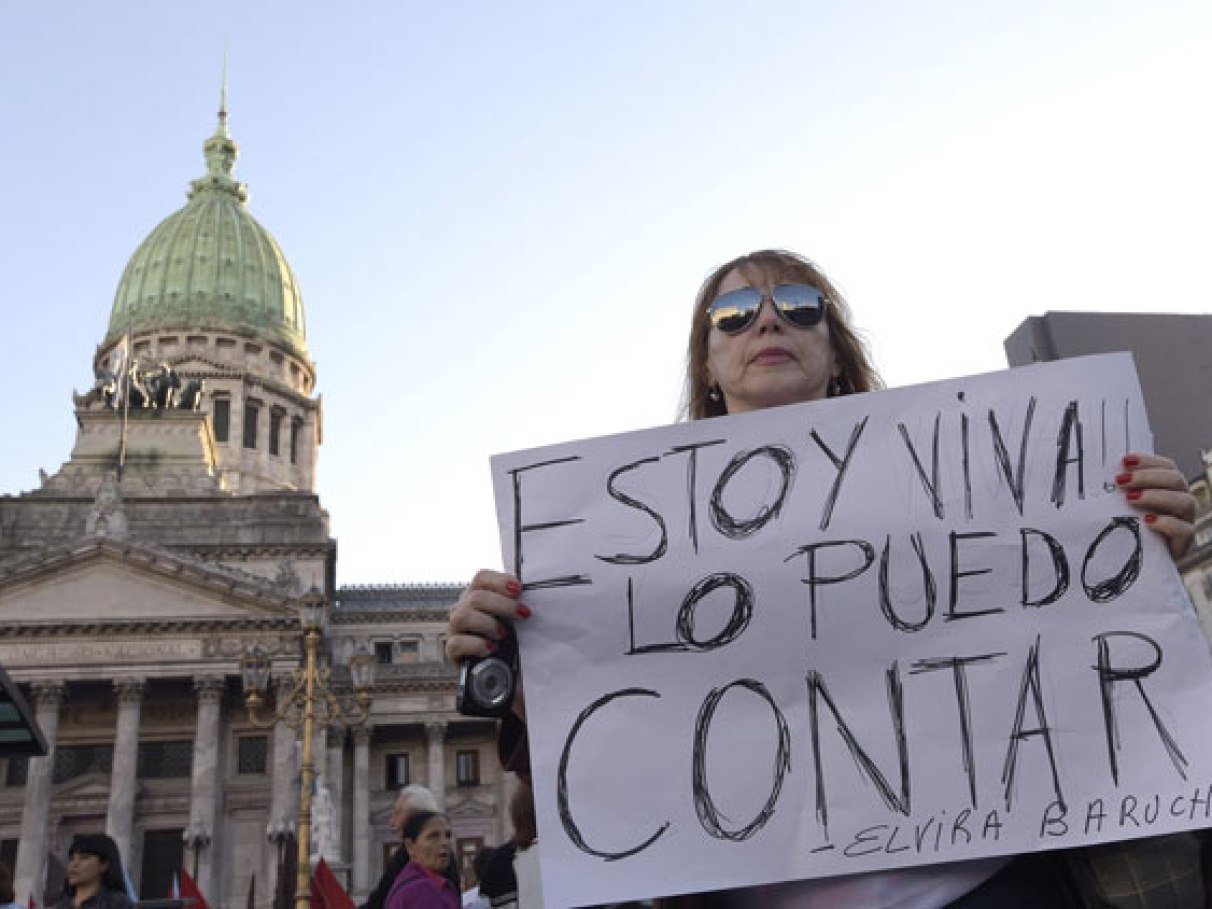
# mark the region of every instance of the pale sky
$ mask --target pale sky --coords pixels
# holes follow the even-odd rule
[[[493,453],[670,423],[676,418],[691,302],[701,279],[718,263],[749,250],[778,245],[812,256],[845,291],[890,386],[1003,369],[1002,341],[1024,318],[1051,310],[1212,312],[1212,3],[1156,2],[798,2],[232,3],[23,4],[0,0],[0,163],[6,182],[0,214],[0,282],[7,342],[0,493],[27,491],[68,458],[75,436],[71,390],[86,390],[123,266],[154,225],[184,204],[188,181],[204,173],[201,144],[214,128],[224,44],[228,45],[230,130],[242,149],[235,176],[249,184],[251,213],[276,236],[301,285],[325,416],[318,489],[339,544],[338,583],[465,582],[478,566],[500,567],[487,458]]]

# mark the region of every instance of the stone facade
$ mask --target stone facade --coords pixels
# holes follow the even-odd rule
[[[254,647],[268,654],[272,681],[269,707],[288,701],[304,649],[297,605],[306,591],[318,590],[332,605],[320,655],[338,699],[351,700],[350,655],[370,647],[379,666],[368,723],[351,731],[338,723],[321,724],[313,740],[313,858],[322,854],[360,900],[376,882],[396,839],[388,824],[397,788],[410,782],[429,785],[451,818],[461,859],[504,838],[505,777],[497,768],[491,723],[461,717],[454,711],[455,672],[442,661],[442,633],[459,588],[448,586],[336,588],[337,546],[315,489],[322,412],[305,340],[301,297],[276,242],[245,211],[246,192],[230,177],[236,151],[221,113],[219,130],[205,144],[209,175],[194,183],[189,206],[164,221],[134,255],[121,282],[106,334],[93,357],[98,386],[74,397],[77,440],[67,461],[35,491],[0,497],[0,662],[23,688],[52,751],[46,758],[0,758],[0,856],[14,865],[17,900],[53,907],[61,896],[67,847],[74,833],[106,831],[118,842],[132,880],[144,898],[167,897],[173,872],[190,870],[213,907],[271,906],[279,879],[291,880],[300,800],[300,741],[291,726],[254,724],[240,689],[241,662]],[[156,370],[205,387],[187,406],[131,406],[130,383]]]

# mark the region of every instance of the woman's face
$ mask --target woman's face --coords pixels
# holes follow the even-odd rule
[[[434,872],[440,873],[445,871],[449,863],[451,851],[451,830],[445,818],[435,817],[426,822],[415,840],[405,840],[405,847],[411,860]]]
[[[88,888],[94,885],[99,885],[108,866],[107,861],[95,855],[81,852],[73,852],[69,857],[67,877],[69,884],[77,888]]]
[[[708,331],[707,368],[710,383],[720,386],[729,413],[745,412],[783,404],[804,402],[826,397],[830,380],[839,372],[827,322],[823,320],[812,328],[801,328],[790,324],[778,315],[768,297],[778,283],[809,283],[801,279],[783,277],[764,268],[750,271],[752,281],[736,268],[724,276],[718,294],[753,286],[765,295],[756,320],[743,331],[730,336],[713,327]]]

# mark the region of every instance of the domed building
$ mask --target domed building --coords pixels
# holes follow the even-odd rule
[[[104,335],[93,356],[95,385],[74,397],[77,437],[69,459],[33,491],[0,498],[0,663],[23,688],[52,751],[46,758],[0,757],[0,857],[14,866],[18,900],[56,901],[72,835],[103,830],[115,838],[141,898],[167,897],[173,874],[183,868],[196,877],[211,906],[271,906],[279,882],[293,881],[303,749],[293,728],[251,720],[239,679],[247,657],[258,653],[269,673],[268,708],[289,703],[303,651],[299,604],[317,595],[330,605],[319,655],[340,698],[352,702],[351,654],[368,653],[377,667],[368,722],[353,728],[321,723],[311,753],[314,772],[312,858],[323,855],[357,900],[368,894],[397,841],[388,823],[397,788],[412,782],[429,786],[452,818],[461,860],[504,838],[505,779],[494,758],[491,723],[460,718],[454,711],[455,672],[441,662],[445,616],[459,589],[449,586],[335,587],[337,547],[315,489],[323,418],[298,284],[276,240],[248,211],[248,190],[232,176],[237,155],[223,104],[216,131],[202,145],[207,173],[191,183],[186,204],[155,227],[133,254],[121,276]]]

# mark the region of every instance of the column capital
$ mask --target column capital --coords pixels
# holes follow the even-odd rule
[[[146,679],[141,677],[116,678],[113,683],[117,698],[119,704],[137,704],[142,701],[146,685]]]
[[[225,677],[218,675],[200,675],[193,678],[193,686],[200,703],[215,703],[220,700],[225,690]]]
[[[373,726],[368,723],[355,727],[352,732],[355,744],[361,746],[369,745],[373,732]]]
[[[62,681],[35,681],[31,686],[37,707],[57,707],[61,705],[66,693],[66,684]]]
[[[425,729],[427,738],[441,740],[445,738],[448,724],[444,721],[434,720],[425,722]]]

